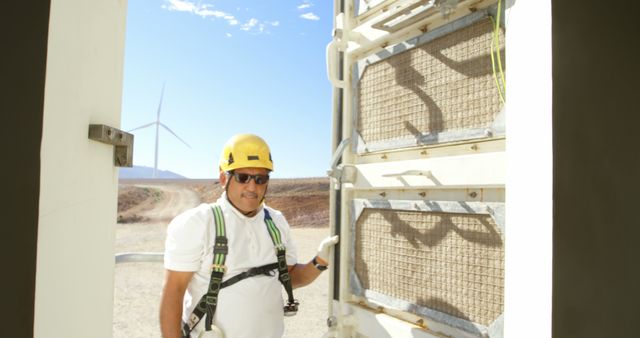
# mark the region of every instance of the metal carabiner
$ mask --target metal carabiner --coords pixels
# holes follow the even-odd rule
[[[212,330],[210,331],[203,330],[198,336],[198,338],[224,338],[224,335],[221,330],[217,326],[213,325],[211,327]]]

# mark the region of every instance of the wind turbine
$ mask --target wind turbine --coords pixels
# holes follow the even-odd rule
[[[165,85],[163,83],[160,100],[157,111],[157,117],[156,121],[140,126],[128,131],[130,132],[141,129],[151,126],[155,125],[156,129],[155,142],[155,150],[154,163],[153,178],[157,178],[156,177],[158,162],[158,158],[159,136],[159,127],[161,126],[167,130],[188,147],[191,148],[189,145],[167,126],[160,121],[160,115],[163,98]]]

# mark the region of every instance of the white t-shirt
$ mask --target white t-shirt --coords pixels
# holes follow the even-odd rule
[[[284,332],[282,287],[276,273],[274,277],[261,275],[248,278],[220,290],[213,324],[222,330],[225,337],[238,338],[281,338]],[[194,276],[188,286],[184,299],[182,319],[186,321],[201,298],[206,293],[211,275],[210,268],[213,258],[213,247],[215,239],[215,231],[212,207],[208,204],[202,204],[197,207],[186,211],[174,218],[168,226],[165,247],[164,267],[173,271],[195,271]],[[224,281],[251,268],[277,262],[275,249],[264,220],[264,211],[263,207],[253,218],[244,216],[228,202],[224,193],[216,203],[221,206],[224,217],[229,250],[225,263],[227,270],[223,277]],[[286,247],[286,259],[289,266],[297,263],[296,249],[290,235],[289,225],[281,212],[265,206],[281,234],[282,242]],[[204,328],[204,316],[191,333],[191,337],[196,337]]]

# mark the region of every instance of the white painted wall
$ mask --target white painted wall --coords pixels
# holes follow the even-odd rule
[[[111,337],[112,324],[114,253],[113,249],[117,204],[117,169],[113,163],[113,147],[87,139],[89,124],[105,124],[118,128],[120,123],[120,115],[124,54],[125,25],[127,0],[52,0],[51,5],[46,76],[43,132],[41,152],[41,181],[37,258],[34,336],[39,337]]]
[[[506,219],[507,229],[505,248],[505,338],[551,337],[552,281],[552,129],[551,6],[550,0],[526,1],[521,0],[516,2],[507,15],[506,54],[508,69],[507,74],[507,147]]]

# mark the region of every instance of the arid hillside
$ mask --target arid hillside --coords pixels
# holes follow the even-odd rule
[[[188,208],[196,206],[200,203],[212,203],[222,194],[222,189],[217,180],[193,180],[189,179],[153,180],[147,179],[143,180],[121,179],[119,183],[118,214],[118,223],[168,222],[179,213]],[[304,178],[302,179],[272,179],[269,184],[266,203],[270,206],[283,212],[292,227],[325,227],[329,225],[329,178]]]

